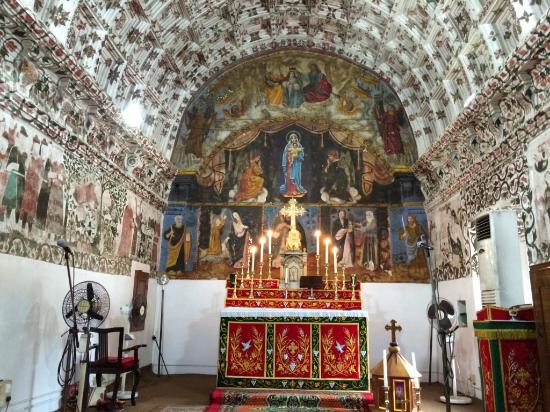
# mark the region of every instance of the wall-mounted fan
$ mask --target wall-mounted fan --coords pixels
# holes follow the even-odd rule
[[[110,303],[109,295],[107,291],[101,284],[91,281],[86,281],[74,285],[74,307],[72,301],[70,292],[65,296],[62,307],[63,318],[69,327],[79,326],[96,327],[102,324],[109,312]],[[73,324],[73,319],[76,319],[76,325]]]
[[[129,313],[130,330],[139,330],[140,326],[143,330],[143,324],[144,324],[147,312],[147,301],[146,296],[141,295],[137,295],[132,299],[131,309]]]

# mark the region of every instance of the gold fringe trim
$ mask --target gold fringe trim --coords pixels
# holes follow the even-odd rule
[[[489,330],[478,330],[480,329],[474,331],[475,335],[478,339],[501,340],[521,340],[536,339],[536,331],[531,329],[511,329]]]

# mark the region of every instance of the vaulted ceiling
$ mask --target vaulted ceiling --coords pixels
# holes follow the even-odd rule
[[[6,0],[24,5],[45,25],[69,53],[74,54],[78,62],[121,111],[132,101],[138,101],[145,110],[144,120],[139,127],[141,133],[168,159],[174,149],[182,114],[198,90],[223,70],[248,57],[286,48],[319,49],[348,58],[381,74],[392,84],[403,103],[415,134],[419,154],[423,153],[462,111],[469,97],[478,92],[518,44],[522,42],[548,8],[549,0],[460,0],[436,1],[416,0],[152,0]]]

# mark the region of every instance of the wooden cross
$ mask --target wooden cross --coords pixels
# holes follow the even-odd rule
[[[398,324],[396,320],[392,319],[389,325],[385,325],[385,330],[389,331],[390,329],[392,335],[390,345],[393,346],[398,346],[397,344],[396,335],[396,331],[402,332],[402,327]]]

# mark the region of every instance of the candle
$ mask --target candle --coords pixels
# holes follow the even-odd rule
[[[387,353],[385,349],[383,351],[383,373],[384,383],[384,387],[388,387],[388,381],[387,362]]]
[[[260,239],[260,263],[263,263],[263,257],[264,245],[266,240],[265,237],[262,236]]]
[[[412,352],[412,362],[414,373],[414,384],[416,388],[419,388],[419,381],[417,369],[416,361],[414,352]]]
[[[331,242],[329,238],[327,238],[324,240],[325,246],[325,264],[328,265],[329,261],[329,246]]]
[[[316,255],[319,255],[320,253],[320,238],[321,232],[318,230],[315,231],[316,243]]]
[[[256,246],[252,246],[251,249],[251,255],[252,253],[251,260],[252,262],[251,267],[251,272],[254,273],[255,258],[255,254],[257,249]]]
[[[334,273],[337,273],[337,257],[338,249],[335,245],[332,250],[333,251],[334,263]]]
[[[289,270],[287,267],[285,270],[285,284],[288,284],[289,278]]]
[[[272,244],[272,238],[273,232],[270,228],[267,232],[268,240],[268,254],[271,254],[272,252],[271,246]]]

